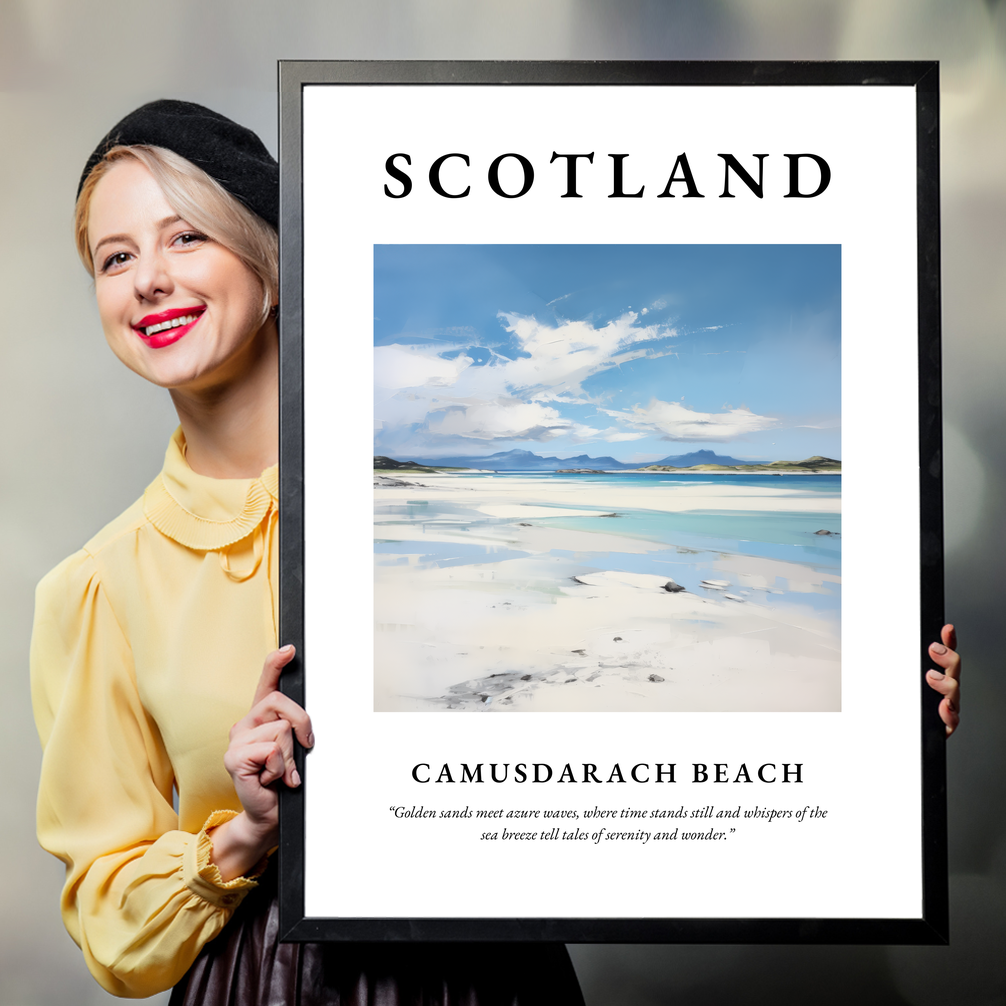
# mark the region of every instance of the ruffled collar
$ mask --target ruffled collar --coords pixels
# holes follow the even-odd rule
[[[195,473],[186,462],[184,438],[180,426],[171,437],[162,471],[146,490],[143,499],[145,517],[161,532],[186,547],[200,551],[213,551],[226,548],[251,534],[260,524],[271,508],[276,509],[278,501],[278,465],[267,468],[258,479],[215,479]]]

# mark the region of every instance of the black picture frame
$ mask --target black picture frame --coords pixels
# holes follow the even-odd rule
[[[923,904],[918,918],[448,918],[312,917],[305,914],[305,808],[312,796],[310,759],[299,749],[296,756],[304,785],[296,791],[282,790],[279,865],[281,931],[286,941],[526,941],[678,943],[936,944],[948,942],[948,904],[944,728],[937,715],[938,697],[924,683],[928,643],[938,638],[944,609],[943,578],[940,332],[939,75],[936,62],[529,62],[281,61],[279,71],[281,193],[280,228],[281,448],[281,558],[280,641],[295,643],[299,653],[282,678],[283,691],[311,711],[309,680],[310,652],[305,647],[305,539],[303,327],[302,98],[306,86],[387,85],[446,87],[462,84],[501,88],[516,85],[627,85],[777,88],[799,86],[884,88],[894,86],[914,88],[916,116],[918,291],[918,358],[921,621],[918,656],[922,717],[918,755],[921,764],[922,796],[918,838],[921,844]]]

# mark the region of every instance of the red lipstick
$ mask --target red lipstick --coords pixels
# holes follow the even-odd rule
[[[135,333],[151,348],[161,348],[177,342],[193,328],[206,308],[202,305],[190,307],[172,309],[145,316],[132,326]],[[182,323],[178,323],[182,319],[190,319]]]

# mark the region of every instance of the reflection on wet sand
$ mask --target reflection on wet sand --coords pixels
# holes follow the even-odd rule
[[[422,485],[379,485],[375,490],[375,708],[381,710],[566,711],[690,710],[727,711],[839,710],[840,704],[838,496],[793,486],[739,486],[715,481],[684,486],[585,483],[573,477],[423,476]],[[775,542],[724,541],[725,531],[771,516],[776,519]],[[666,528],[666,515],[677,515],[678,534]],[[815,533],[826,524],[834,531],[826,543]]]

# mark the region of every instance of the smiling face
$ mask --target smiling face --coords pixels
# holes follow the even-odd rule
[[[136,373],[161,387],[198,392],[238,379],[261,353],[261,341],[276,337],[273,324],[262,325],[263,286],[254,272],[232,251],[190,226],[174,212],[150,171],[136,159],[125,158],[112,164],[96,184],[89,206],[87,237],[94,264],[97,301],[107,342],[121,361]]]

